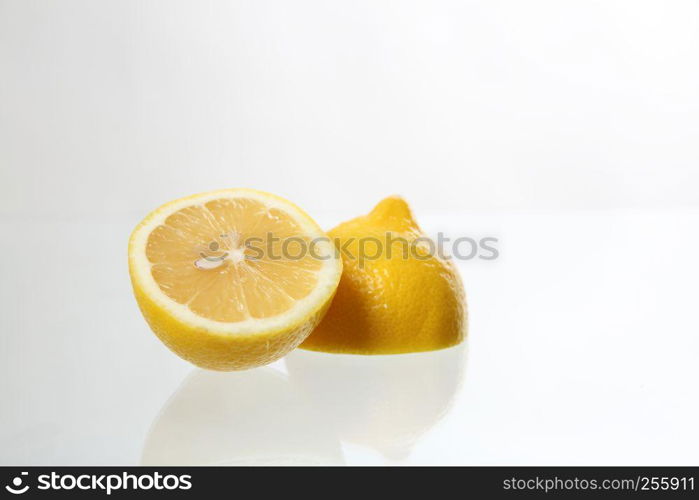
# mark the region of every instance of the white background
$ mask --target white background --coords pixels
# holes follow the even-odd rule
[[[2,213],[44,213],[48,204],[58,214],[84,214],[89,208],[119,215],[130,208],[139,214],[164,200],[224,186],[251,186],[286,195],[312,213],[329,208],[361,211],[388,193],[403,193],[418,209],[652,207],[698,205],[697,168],[699,161],[699,4],[695,1],[352,1],[293,1],[1,1],[0,6]]]
[[[0,463],[11,464],[182,462],[187,463],[275,463],[303,459],[323,463],[573,464],[698,464],[699,323],[695,315],[699,268],[699,3],[692,1],[220,1],[0,1],[0,239],[5,256],[0,261]],[[310,376],[300,378],[283,361],[260,371],[227,375],[199,373],[167,351],[149,332],[131,296],[126,267],[126,243],[130,230],[149,211],[170,199],[201,191],[241,185],[281,194],[302,206],[326,227],[369,210],[380,198],[397,192],[408,199],[428,233],[499,237],[499,260],[461,262],[471,317],[467,367],[439,375],[431,394],[442,395],[429,406],[410,373],[440,363],[445,353],[387,363],[375,383],[382,396],[353,386],[353,373],[374,373],[371,360],[325,361],[294,353],[290,361]],[[331,380],[350,395],[343,419],[331,407],[333,388],[304,383],[310,377]],[[266,416],[294,414],[287,424]]]

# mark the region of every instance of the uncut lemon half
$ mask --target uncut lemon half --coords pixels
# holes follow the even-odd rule
[[[464,287],[453,260],[442,257],[435,243],[427,244],[429,240],[419,227],[407,202],[400,197],[390,196],[379,203],[370,213],[340,224],[328,233],[342,250],[344,264],[343,275],[333,302],[326,316],[300,348],[311,350],[350,354],[395,354],[428,351],[447,348],[461,343],[467,334],[468,320]]]
[[[228,189],[195,195],[170,202],[150,213],[134,230],[129,241],[129,269],[135,297],[148,324],[163,343],[179,356],[203,368],[219,370],[240,370],[267,364],[281,357],[301,343],[321,320],[336,290],[342,270],[342,263],[331,242],[317,224],[299,207],[278,196],[250,189]]]

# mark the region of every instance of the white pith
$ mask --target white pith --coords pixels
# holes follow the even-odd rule
[[[293,325],[302,323],[320,307],[335,290],[341,274],[341,263],[335,252],[334,245],[327,239],[320,240],[314,249],[323,260],[320,268],[317,273],[318,281],[314,289],[305,297],[296,301],[290,309],[281,314],[262,319],[252,318],[236,322],[224,322],[212,320],[198,315],[186,306],[175,301],[166,295],[160,288],[151,273],[151,265],[146,255],[146,247],[149,235],[157,227],[162,224],[169,215],[188,206],[200,205],[216,199],[231,198],[242,198],[255,200],[270,208],[278,209],[287,213],[300,225],[305,235],[311,238],[321,238],[325,236],[319,226],[307,215],[291,203],[275,196],[249,189],[228,189],[201,194],[175,201],[154,211],[131,236],[131,260],[134,278],[145,294],[177,320],[196,328],[200,328],[221,334],[244,335],[267,333],[287,328]]]

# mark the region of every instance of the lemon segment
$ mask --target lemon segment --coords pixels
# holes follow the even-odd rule
[[[343,271],[336,295],[324,319],[302,345],[303,349],[336,353],[361,354],[393,354],[436,350],[459,344],[465,338],[467,327],[467,314],[464,289],[457,270],[452,261],[441,257],[438,252],[430,250],[427,238],[416,223],[410,207],[402,198],[394,196],[383,200],[367,215],[358,217],[337,226],[328,233],[338,247],[342,249]]]
[[[294,204],[274,195],[249,189],[229,189],[191,196],[164,205],[147,216],[132,233],[129,244],[129,268],[135,296],[145,318],[158,337],[179,356],[201,367],[219,370],[239,370],[267,364],[279,358],[302,342],[323,316],[338,284],[342,264],[326,235],[312,219]]]

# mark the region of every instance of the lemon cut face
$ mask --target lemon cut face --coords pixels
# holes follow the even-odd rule
[[[316,223],[302,210],[290,202],[274,195],[249,189],[230,189],[196,195],[171,202],[152,212],[133,232],[129,244],[129,268],[135,295],[146,320],[159,338],[175,353],[201,367],[222,370],[244,369],[269,363],[282,356],[302,342],[321,319],[337,287],[342,265],[331,242]]]

